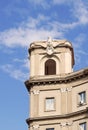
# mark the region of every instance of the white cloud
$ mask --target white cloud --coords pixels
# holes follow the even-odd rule
[[[76,65],[79,65],[81,62],[81,58],[84,57],[88,56],[88,52],[85,52],[85,50],[83,50],[84,45],[86,38],[85,34],[81,33],[75,38],[75,40],[73,42],[75,53],[75,61]]]
[[[22,23],[18,28],[13,28],[6,30],[2,32],[0,32],[0,44],[10,47],[22,46],[22,47],[26,46],[28,47],[30,43],[34,41],[35,39],[35,41],[40,39],[43,40],[47,39],[48,36],[50,36],[54,38],[59,37],[57,38],[61,38],[60,39],[64,37],[66,31],[70,30],[68,29],[73,29],[79,25],[79,23],[78,22],[68,23],[69,24],[65,23],[64,24],[59,22],[55,21],[50,22],[49,18],[47,16],[46,18],[42,15],[40,16],[36,19],[32,18],[26,22]],[[46,22],[48,24],[46,25],[42,25],[42,21]]]
[[[75,44],[76,42],[75,46],[77,49],[81,47],[85,42],[86,37],[84,33],[80,33],[75,39]],[[78,43],[79,43],[79,44],[78,45]]]
[[[17,80],[19,80],[23,82],[24,81],[29,78],[29,74],[30,70],[29,61],[28,59],[22,59],[16,58],[12,60],[12,63],[4,64],[5,65],[0,65],[0,69],[11,76],[13,78]]]
[[[44,8],[45,5],[49,7],[50,3],[55,4],[61,4],[66,3],[66,4],[71,2],[72,1],[74,0],[67,0],[69,1],[65,0],[27,0],[30,2],[34,3],[36,5],[42,5]],[[49,5],[48,6],[48,4],[49,4]]]
[[[61,30],[62,33],[63,31],[67,31],[71,29],[73,29],[78,26],[79,23],[78,22],[72,22],[72,23],[60,23],[60,22],[55,22],[56,25],[57,25],[58,29]],[[57,24],[56,24],[57,23]]]
[[[35,0],[31,1],[33,0],[27,0],[30,2],[34,2],[32,3],[39,4],[44,3],[45,0]]]
[[[66,6],[66,4],[70,6],[68,7],[72,7],[70,8],[72,13],[74,17],[74,20],[76,17],[76,23],[80,25],[81,24],[85,24],[83,25],[88,24],[88,1],[76,0],[76,2],[73,0],[67,0],[69,1],[65,0],[53,0],[54,5],[55,4],[59,4],[57,5],[61,4],[65,4]]]
[[[77,19],[80,25],[81,24],[88,24],[88,6],[86,2],[85,4],[85,2],[81,0],[77,0],[76,3],[74,0],[72,12],[75,18],[77,18]]]
[[[42,8],[46,9],[50,7],[50,2],[53,2],[49,0],[28,0],[30,4],[31,3],[35,5],[35,6],[39,6],[37,5],[44,7]]]
[[[24,62],[23,67],[28,69],[28,71],[30,67],[30,63],[28,59],[25,59]]]
[[[12,60],[14,61],[12,62],[21,63],[21,67],[29,70],[30,66],[29,59],[30,58],[26,57],[28,59],[20,59],[16,58]]]
[[[45,40],[48,36],[50,36],[54,38],[58,37],[59,39],[64,38],[66,31],[73,29],[82,24],[87,24],[88,22],[88,11],[86,5],[80,0],[75,1],[71,0],[70,3],[71,3],[72,1],[73,5],[71,9],[72,10],[71,14],[75,16],[73,17],[77,19],[71,23],[61,23],[57,21],[51,21],[49,17],[39,14],[37,18],[33,18],[31,17],[26,21],[21,23],[18,28],[11,28],[2,32],[0,32],[0,44],[10,47],[20,46],[24,47],[25,46],[29,46],[30,43],[35,40],[35,41],[41,39],[41,40]],[[56,2],[58,2],[58,4],[63,3],[67,0],[53,0],[54,4]],[[33,1],[37,3],[42,2],[42,3],[45,1],[41,0],[37,0],[39,1]]]
[[[14,66],[11,65],[11,64],[8,64],[0,66],[0,70],[1,69],[7,73],[12,77],[18,80],[23,81],[27,79],[28,79],[28,75],[30,75],[28,73],[24,73],[24,72],[18,69],[15,69]]]
[[[66,2],[67,3],[71,2],[71,0],[70,1],[64,0],[53,0],[53,3],[56,4],[62,4]]]
[[[42,16],[38,15],[40,16],[36,19],[38,20],[32,18],[26,22],[22,23],[18,28],[13,28],[6,30],[2,32],[0,32],[0,44],[2,44],[9,47],[20,46],[29,46],[29,43],[33,42],[32,41],[41,39],[41,40],[45,39],[49,36],[54,37],[62,37],[62,33],[57,31],[59,30],[54,27],[56,26],[49,25],[48,21],[47,23],[48,24],[44,26],[40,26],[43,19],[44,20],[45,20],[46,22],[47,18],[47,17],[44,19],[44,16],[40,15]]]

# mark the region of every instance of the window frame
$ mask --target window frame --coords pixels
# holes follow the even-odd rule
[[[54,128],[46,128],[46,130],[54,130]]]
[[[88,130],[87,129],[87,122],[81,122],[83,123],[79,123],[79,126],[80,130]],[[82,129],[82,125],[85,125],[83,129]]]
[[[45,112],[54,111],[55,111],[56,107],[55,109],[56,104],[55,97],[47,97],[46,96],[44,105],[45,109]],[[53,107],[53,109],[47,109],[46,106],[47,105],[46,102],[47,99],[53,99],[53,104],[54,102]]]
[[[45,61],[44,68],[44,72],[45,70],[44,74],[47,75],[56,75],[56,61],[53,59],[49,59]]]
[[[86,91],[81,91],[83,92],[79,92],[78,95],[78,106],[82,106],[86,104]]]

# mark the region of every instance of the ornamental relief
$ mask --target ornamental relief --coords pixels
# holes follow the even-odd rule
[[[37,95],[41,92],[38,90],[33,90],[33,94],[36,95]]]
[[[47,46],[46,51],[48,55],[52,55],[54,52],[53,44],[52,43],[52,39],[49,37],[47,41]]]
[[[34,124],[36,125],[33,125],[33,130],[38,130],[39,129],[39,125],[38,124]]]
[[[70,126],[74,123],[72,122],[63,122],[59,125],[62,127]]]
[[[62,93],[64,92],[68,92],[72,91],[72,87],[68,88],[62,88],[60,89]]]

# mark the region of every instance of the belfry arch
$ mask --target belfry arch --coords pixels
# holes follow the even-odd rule
[[[52,56],[54,57],[49,57],[45,56],[41,58],[40,63],[40,73],[39,71],[40,75],[56,75],[60,73],[60,69],[61,63],[59,57],[58,57],[54,55]],[[52,72],[50,72],[50,68],[53,68]],[[47,69],[48,69],[48,70],[47,71]]]
[[[45,75],[52,75],[56,74],[56,64],[55,60],[51,59],[48,59],[45,63],[44,68],[45,66]]]

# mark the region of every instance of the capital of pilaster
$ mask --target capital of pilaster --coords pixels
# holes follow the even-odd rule
[[[36,95],[37,95],[41,92],[38,90],[33,90],[33,94]]]
[[[72,89],[72,87],[68,88],[66,88],[69,93]]]
[[[61,91],[62,93],[67,91],[66,88],[61,88]]]
[[[33,130],[38,130],[39,129],[39,125],[38,124],[34,124],[36,125],[33,125]]]
[[[60,124],[61,127],[65,127],[66,126],[66,122],[64,122]]]
[[[60,125],[61,127],[70,126],[74,123],[72,122],[62,122]]]

